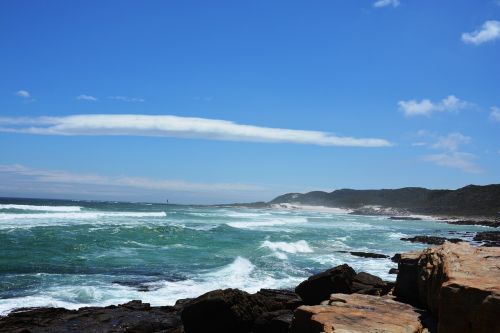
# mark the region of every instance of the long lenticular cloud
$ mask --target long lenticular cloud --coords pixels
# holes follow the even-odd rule
[[[98,114],[92,115],[88,114],[58,117],[0,117],[0,132],[7,132],[46,135],[90,135],[157,136],[233,141],[307,144],[327,146],[374,147],[386,147],[392,145],[388,140],[375,138],[358,138],[338,136],[326,132],[265,127],[239,124],[231,121],[201,118],[172,116],[173,115],[135,115],[131,114],[113,115]]]

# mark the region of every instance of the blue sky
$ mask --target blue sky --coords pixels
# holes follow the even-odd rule
[[[0,2],[0,196],[156,201],[168,199],[180,203],[209,203],[269,200],[280,193],[345,188],[391,188],[414,186],[437,188],[456,188],[469,184],[499,183],[500,174],[500,2],[471,0],[449,1],[414,0],[244,1],[18,1]]]

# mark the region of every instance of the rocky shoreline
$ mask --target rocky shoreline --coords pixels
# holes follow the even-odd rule
[[[263,289],[253,295],[237,289],[214,290],[194,299],[178,300],[175,305],[154,307],[140,301],[132,301],[121,305],[104,307],[88,307],[72,310],[57,308],[28,308],[18,309],[0,319],[0,332],[130,332],[196,333],[201,332],[282,333],[359,332],[437,332],[442,333],[481,332],[500,332],[498,316],[500,312],[500,247],[476,247],[464,242],[455,243],[446,242],[438,246],[393,257],[398,263],[398,273],[396,283],[388,282],[365,272],[356,272],[346,264],[338,266],[310,277],[298,285],[294,291]]]

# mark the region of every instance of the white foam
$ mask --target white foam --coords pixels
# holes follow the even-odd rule
[[[244,212],[239,212],[234,211],[224,214],[224,216],[236,218],[253,218],[266,216],[270,216],[271,214],[267,212],[261,212],[257,213],[253,212],[252,213]]]
[[[167,305],[172,305],[179,299],[196,297],[212,290],[228,288],[237,288],[252,293],[256,292],[262,288],[276,289],[296,285],[304,278],[296,277],[274,278],[257,269],[249,260],[243,257],[237,257],[234,261],[227,265],[213,271],[200,274],[192,278],[180,281],[162,281],[147,283],[145,284],[154,287],[150,292],[140,292],[136,288],[115,284],[102,284],[71,286],[58,286],[30,296],[16,298],[0,299],[0,314],[4,315],[14,309],[27,305],[35,307],[41,307],[48,306],[75,309],[86,306],[107,306],[113,304],[122,304],[134,299],[142,300],[154,306]]]
[[[280,210],[302,210],[307,211],[327,213],[338,214],[347,214],[353,211],[352,210],[335,207],[331,207],[312,205],[305,205],[294,203],[282,203],[280,204],[275,204],[271,205],[272,208]]]
[[[398,239],[406,237],[408,237],[408,235],[400,232],[392,232],[388,234],[388,237],[392,239]]]
[[[305,240],[300,240],[296,242],[272,242],[267,240],[262,243],[261,248],[268,248],[274,251],[280,251],[293,254],[298,253],[310,253],[314,252],[309,245]]]
[[[76,206],[53,206],[33,205],[29,205],[7,204],[0,204],[0,210],[10,209],[21,210],[37,211],[58,212],[77,212],[81,211],[82,207]]]
[[[250,229],[263,227],[267,227],[285,225],[292,224],[307,223],[307,218],[301,217],[290,217],[286,218],[270,218],[265,220],[261,220],[244,222],[235,222],[225,223],[228,225],[235,228],[246,229]]]
[[[113,218],[158,218],[167,216],[165,212],[63,212],[56,212],[54,213],[41,213],[29,214],[23,213],[19,214],[5,213],[0,213],[0,229],[13,228],[28,228],[40,226],[58,226],[71,224],[72,225],[89,222],[101,224],[115,224],[124,225],[131,224],[135,225],[138,221],[133,220],[127,221],[113,220]]]
[[[23,214],[0,213],[0,220],[23,219],[95,219],[105,217],[165,217],[167,213],[163,212],[71,212],[69,213],[47,213],[29,214],[21,213]]]

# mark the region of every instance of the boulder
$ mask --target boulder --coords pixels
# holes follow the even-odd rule
[[[306,280],[302,282],[296,287],[295,292],[303,299],[304,303],[310,305],[319,304],[320,302],[329,298],[330,294],[335,293],[352,293],[352,283],[356,274],[356,272],[350,267],[346,263],[310,277]]]
[[[296,309],[290,330],[291,333],[330,333],[334,332],[365,333],[418,333],[425,332],[424,326],[421,320],[422,316],[426,316],[424,312],[416,309],[410,305],[398,302],[387,296],[381,297],[367,295],[353,294],[349,295],[343,294],[332,294],[328,300],[324,301],[322,305],[308,306],[302,306]]]
[[[186,333],[192,333],[203,332],[207,333],[214,332],[232,332],[236,333],[251,332],[255,320],[266,313],[281,310],[285,307],[290,305],[292,298],[297,299],[297,295],[280,293],[273,291],[265,290],[252,295],[237,289],[226,289],[224,290],[217,290],[209,292],[185,304],[181,314],[184,329]],[[265,319],[273,317],[271,315]]]
[[[295,310],[298,306],[303,305],[303,302],[299,295],[294,292],[290,290],[262,289],[253,295],[260,296],[262,301],[267,303],[269,308],[278,309]]]
[[[355,275],[353,280],[351,289],[353,293],[357,293],[382,296],[386,294],[393,288],[394,284],[389,282],[384,281],[378,277],[365,272],[361,272]]]
[[[403,300],[417,302],[428,309],[432,314],[438,318],[438,333],[473,333],[500,332],[500,323],[497,318],[500,311],[500,247],[473,247],[467,243],[452,244],[447,242],[441,246],[427,249],[419,253],[402,254],[399,264],[399,270],[394,295]]]
[[[315,275],[304,281],[297,286],[295,290],[307,305],[313,305],[320,304],[323,300],[327,300],[332,293],[343,293],[345,294],[358,293],[374,295],[385,295],[394,287],[393,283],[384,281],[378,277],[364,272],[356,273],[348,264],[344,264]]]
[[[187,303],[182,311],[181,316],[184,327],[186,333],[209,332],[221,332],[225,331],[232,332],[251,332],[253,321],[264,312],[262,304],[256,303],[250,294],[236,289],[226,289],[224,290],[217,290],[209,292]]]
[[[253,329],[253,333],[287,333],[293,318],[293,310],[278,310],[271,312],[267,312],[263,314],[254,321]]]

